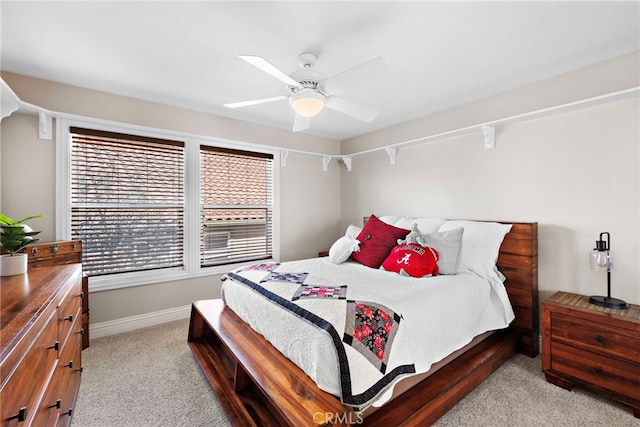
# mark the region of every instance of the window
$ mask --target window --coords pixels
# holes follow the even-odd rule
[[[83,240],[83,270],[89,275],[99,275],[184,266],[184,142],[174,141],[72,127],[70,131],[71,147],[71,238]]]
[[[57,224],[56,235],[58,239],[81,239],[83,243],[83,268],[92,278],[90,285],[92,291],[148,284],[222,273],[247,262],[278,257],[276,235],[277,213],[275,206],[279,159],[272,148],[132,125],[76,119],[60,119],[58,125],[56,202]]]
[[[272,257],[272,226],[273,220],[272,155],[268,154],[220,148],[202,145],[200,149],[201,179],[201,252],[200,263],[202,267],[242,261],[265,259]]]

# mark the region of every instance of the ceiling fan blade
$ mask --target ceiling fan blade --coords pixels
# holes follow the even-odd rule
[[[310,118],[306,117],[296,114],[293,127],[293,132],[297,132],[307,130],[310,126]]]
[[[301,87],[300,83],[295,81],[289,76],[265,59],[259,56],[249,55],[239,55],[239,57],[252,65],[265,72],[288,85],[296,87]]]
[[[277,96],[273,97],[253,100],[239,102],[222,104],[226,107],[231,108],[239,108],[249,106],[256,105],[288,99],[286,96]]]
[[[326,107],[368,123],[372,121],[380,113],[377,109],[359,104],[339,97],[332,96],[327,99],[325,105]]]
[[[358,90],[372,85],[382,80],[386,73],[386,64],[382,57],[377,57],[326,79],[323,82],[325,93],[331,95],[341,93],[345,91]]]

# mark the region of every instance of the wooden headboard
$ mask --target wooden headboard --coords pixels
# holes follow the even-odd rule
[[[510,223],[514,225],[511,230],[505,237],[501,246],[497,263],[498,268],[507,279],[504,283],[515,314],[515,320],[512,325],[521,335],[520,340],[520,352],[534,358],[539,352],[539,322],[538,299],[538,242],[537,235],[538,223]]]

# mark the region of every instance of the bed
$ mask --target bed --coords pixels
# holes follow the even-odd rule
[[[537,223],[509,223],[513,226],[504,237],[499,249],[497,267],[504,276],[504,287],[515,317],[506,328],[481,334],[443,359],[435,362],[427,372],[396,380],[393,389],[388,388],[384,405],[366,403],[365,407],[335,398],[337,393],[324,391],[306,374],[220,300],[197,301],[193,302],[188,341],[196,360],[221,402],[233,425],[348,425],[352,424],[375,425],[431,425],[479,384],[517,351],[532,357],[538,354],[537,259]],[[300,268],[309,270],[311,263],[328,262],[324,260],[310,260]],[[249,271],[246,277],[263,277]]]

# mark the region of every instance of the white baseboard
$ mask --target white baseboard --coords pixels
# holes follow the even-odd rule
[[[92,324],[90,324],[90,339],[98,338],[156,325],[176,320],[184,319],[190,317],[191,304],[185,306],[177,307],[159,311],[118,319]]]

